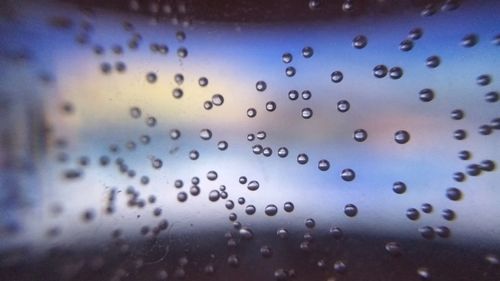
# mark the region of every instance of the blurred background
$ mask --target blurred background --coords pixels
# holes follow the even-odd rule
[[[500,1],[363,0],[223,1],[172,0],[145,1],[60,1],[4,0],[0,5],[0,280],[468,280],[500,280],[500,176],[498,172],[500,115],[498,84],[500,57]]]

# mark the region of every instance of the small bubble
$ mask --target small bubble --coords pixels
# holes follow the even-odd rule
[[[348,111],[350,108],[350,103],[346,100],[341,100],[337,103],[337,107],[338,111],[343,113]]]
[[[451,200],[453,201],[457,201],[461,199],[462,197],[462,193],[458,188],[452,187],[450,188],[448,188],[446,192],[446,197]]]
[[[358,129],[354,131],[353,137],[355,141],[360,142],[364,142],[367,138],[367,132],[363,129]]]
[[[389,74],[390,78],[394,79],[396,80],[401,78],[403,74],[403,71],[401,67],[393,67],[389,70]]]
[[[245,213],[248,215],[253,215],[256,211],[256,209],[254,205],[247,205],[245,208]]]
[[[495,162],[491,160],[482,160],[480,164],[480,169],[487,172],[490,172],[495,170],[496,166]]]
[[[179,180],[175,180],[174,185],[176,188],[182,188],[183,186],[183,181],[178,179]]]
[[[179,49],[178,47],[177,54],[179,58],[186,58],[188,54],[188,52],[186,48],[184,47],[180,47]]]
[[[304,153],[300,153],[302,154],[298,154],[297,158],[297,162],[302,165],[306,164],[308,161],[308,156]]]
[[[217,202],[215,201],[219,200],[220,196],[220,192],[217,190],[211,190],[209,193],[209,200],[213,202]]]
[[[323,159],[318,162],[318,169],[322,171],[326,171],[330,168],[330,164],[328,160]]]
[[[212,134],[211,130],[207,129],[202,129],[200,132],[200,138],[204,140],[208,140],[211,139],[212,135]]]
[[[455,120],[459,120],[463,119],[464,115],[464,111],[459,109],[458,109],[451,111],[451,118]]]
[[[314,52],[312,48],[313,47],[304,47],[302,50],[302,54],[304,58],[308,58],[312,57]]]
[[[233,254],[229,256],[227,260],[228,265],[232,267],[238,267],[239,265],[239,258],[234,254]]]
[[[388,70],[386,66],[381,64],[376,66],[373,69],[373,75],[377,78],[382,78],[386,76],[388,72]]]
[[[122,73],[126,71],[126,64],[120,61],[119,61],[115,63],[115,69],[120,73]]]
[[[292,212],[294,209],[294,204],[291,202],[285,202],[284,205],[284,207],[283,207],[286,212]]]
[[[282,158],[284,158],[288,156],[288,149],[285,147],[280,147],[278,150],[278,156]]]
[[[342,4],[342,10],[347,13],[350,13],[354,11],[354,9],[353,0],[344,0],[344,2]]]
[[[421,38],[423,34],[423,32],[421,28],[416,28],[412,29],[409,33],[408,37],[412,40],[417,40]]]
[[[269,216],[273,216],[277,214],[278,210],[277,206],[273,204],[270,204],[265,207],[265,214]]]
[[[427,88],[422,90],[419,93],[419,99],[423,102],[429,102],[433,100],[434,98],[434,94],[433,90]]]
[[[257,113],[256,109],[252,108],[249,108],[247,111],[247,116],[251,118],[255,117]]]
[[[428,214],[431,213],[433,210],[433,206],[431,204],[427,203],[423,203],[421,206],[422,213],[423,212]]]
[[[421,267],[417,269],[417,273],[421,280],[430,280],[431,278],[431,276],[428,269],[424,267]]]
[[[403,130],[400,130],[396,132],[394,136],[394,140],[399,144],[403,144],[407,143],[410,139],[410,135],[407,131]]]
[[[402,181],[398,181],[393,184],[393,191],[397,194],[401,194],[405,193],[407,188],[405,183],[401,182]]]
[[[104,74],[108,74],[110,73],[112,68],[111,66],[112,65],[106,62],[104,62],[100,64],[100,68],[101,70]]]
[[[422,226],[424,227],[420,227],[418,230],[423,238],[429,240],[433,239],[435,234],[433,228],[429,226]]]
[[[417,220],[420,216],[420,215],[417,209],[413,208],[409,208],[408,210],[407,208],[406,214],[407,218],[414,221],[415,220]]]
[[[211,101],[205,101],[203,105],[203,107],[207,110],[209,110],[213,108],[213,105]]]
[[[267,86],[266,82],[262,81],[258,81],[256,84],[256,88],[258,92],[259,91],[262,92],[266,90]]]
[[[385,246],[385,250],[392,256],[397,257],[401,255],[402,253],[401,245],[399,243],[395,242],[387,242]]]
[[[309,0],[309,5],[308,5],[310,10],[315,10],[319,8],[321,3],[320,2],[319,0]]]
[[[493,131],[493,129],[488,125],[481,125],[478,130],[481,135],[490,135]]]
[[[486,86],[490,84],[492,79],[490,78],[492,77],[486,74],[485,74],[478,76],[476,79],[476,83],[480,86]]]
[[[141,184],[146,185],[148,184],[150,180],[149,181],[149,177],[145,176],[142,176],[140,180]]]
[[[225,206],[228,210],[232,210],[234,207],[234,202],[231,200],[227,200],[225,204]]]
[[[459,129],[457,130],[455,130],[453,134],[453,137],[458,140],[464,140],[466,138],[467,134],[465,130]]]
[[[358,211],[357,207],[353,204],[347,204],[344,208],[344,213],[349,217],[353,217],[357,215]]]
[[[333,238],[337,240],[341,239],[343,235],[343,231],[340,228],[336,227],[331,227],[329,231],[329,233]]]
[[[265,245],[260,248],[260,253],[262,256],[263,257],[268,258],[272,256],[273,255],[273,251],[272,251],[271,247],[270,247],[266,245]]]
[[[191,182],[193,185],[198,185],[200,183],[200,179],[197,177],[192,177]]]
[[[421,12],[420,14],[424,17],[428,17],[434,15],[437,11],[437,9],[434,4],[430,3],[428,4],[427,4]]]
[[[444,209],[441,214],[444,219],[450,221],[454,220],[456,217],[456,215],[454,211],[450,209]]]
[[[151,72],[149,72],[146,76],[146,80],[150,83],[155,83],[157,79],[157,75],[155,73]]]
[[[148,117],[146,120],[146,122],[147,126],[152,127],[154,127],[156,125],[157,121],[155,117]]]
[[[175,74],[174,79],[174,81],[177,83],[175,84],[182,85],[184,81],[184,76],[182,74],[178,73],[179,74]]]
[[[207,174],[207,179],[211,181],[212,181],[216,180],[218,176],[217,172],[213,171],[209,171]]]
[[[496,130],[500,130],[500,118],[494,118],[496,119],[492,119],[490,124],[492,128]]]
[[[240,176],[239,179],[239,183],[241,184],[245,184],[247,182],[247,178],[244,176]]]
[[[152,160],[152,164],[153,168],[158,169],[160,169],[161,168],[163,164],[162,160],[156,158]]]
[[[481,173],[481,169],[479,165],[475,164],[471,164],[467,166],[466,169],[467,174],[471,176],[477,176]]]
[[[312,93],[308,90],[304,90],[301,94],[303,100],[308,100],[312,97]]]
[[[188,196],[187,193],[182,191],[181,193],[180,191],[177,195],[177,200],[180,202],[184,202],[186,201]]]
[[[413,47],[413,41],[410,39],[405,39],[400,43],[399,48],[400,50],[406,52],[410,51]]]
[[[137,107],[133,107],[131,108],[130,109],[130,114],[132,118],[137,119],[141,117],[142,113],[141,109]]]
[[[343,76],[342,72],[338,71],[335,71],[331,73],[331,81],[335,83],[338,83],[342,81],[343,80]]]
[[[220,94],[216,94],[212,96],[212,101],[213,105],[218,106],[222,105],[224,102],[224,97]]]
[[[305,220],[305,226],[308,228],[313,228],[315,227],[315,223],[314,219],[310,218],[309,218]]]
[[[352,46],[357,49],[361,49],[367,46],[368,40],[366,36],[362,35],[359,35],[355,37],[352,42]]]
[[[238,199],[238,203],[241,205],[243,205],[246,201],[244,197],[239,197]]]
[[[469,48],[474,46],[478,43],[479,39],[477,35],[473,34],[468,34],[462,38],[461,45],[464,47]]]
[[[342,274],[346,272],[347,270],[347,266],[344,262],[339,260],[334,263],[334,268],[335,272]]]
[[[272,101],[270,101],[266,103],[266,110],[270,112],[273,112],[276,108],[276,103]]]
[[[498,101],[499,99],[499,94],[497,92],[493,91],[491,92],[487,92],[489,93],[485,94],[485,100],[490,103],[493,103]]]
[[[430,68],[435,68],[440,65],[441,60],[440,59],[438,56],[431,56],[426,59],[426,66]]]
[[[299,93],[295,90],[291,90],[290,92],[289,90],[288,97],[291,100],[297,100],[299,96]]]
[[[145,145],[150,143],[151,140],[150,136],[146,135],[142,135],[140,138],[140,142]]]
[[[286,64],[291,62],[293,59],[293,58],[292,54],[288,53],[284,53],[282,56],[282,59],[283,63],[287,63]]]
[[[256,135],[256,137],[260,140],[264,140],[266,137],[266,133],[263,131],[259,131]]]
[[[355,176],[355,172],[351,169],[343,169],[341,173],[341,178],[345,181],[350,181],[354,180]]]
[[[312,109],[308,108],[303,108],[301,111],[301,116],[305,119],[310,119],[312,117],[313,113]]]
[[[176,129],[172,129],[169,134],[171,139],[173,140],[177,140],[180,136],[181,135],[180,131]]]
[[[179,88],[176,88],[172,90],[172,96],[177,99],[178,99],[182,98],[183,94],[183,90]]]
[[[461,151],[460,150],[459,155],[458,153],[460,159],[463,160],[469,160],[471,156],[471,153],[469,151],[465,150]]]
[[[286,68],[285,73],[287,77],[291,77],[295,76],[296,72],[296,69],[294,67],[290,66]]]
[[[255,190],[259,189],[260,185],[258,181],[253,180],[248,183],[247,188],[252,191],[257,191]]]
[[[225,151],[228,147],[228,143],[225,141],[219,141],[217,145],[217,148],[221,151]]]
[[[208,79],[205,77],[200,77],[198,80],[198,82],[199,86],[204,87],[206,87],[208,84]]]
[[[281,240],[287,239],[289,235],[288,230],[284,228],[281,228],[277,230],[277,234],[278,238],[283,239]]]
[[[445,226],[440,226],[436,228],[435,227],[435,231],[438,236],[442,238],[448,238],[451,234],[451,232],[449,228]]]
[[[261,145],[257,144],[258,145],[254,145],[252,148],[253,153],[257,155],[262,153],[263,149],[263,147]]]

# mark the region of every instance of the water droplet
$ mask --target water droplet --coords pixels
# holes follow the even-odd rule
[[[284,210],[287,212],[292,212],[294,209],[294,204],[291,202],[285,202],[284,205]]]
[[[431,204],[427,203],[423,203],[421,206],[422,213],[423,212],[428,214],[431,213],[433,210],[433,206]]]
[[[366,140],[367,138],[367,132],[363,129],[357,129],[356,131],[355,129],[353,136],[354,140],[358,142],[362,142]]]
[[[330,164],[328,160],[323,159],[318,162],[318,169],[322,171],[326,171],[330,168]]]
[[[310,47],[304,47],[302,50],[302,54],[304,58],[309,58],[313,56],[313,52],[314,52],[312,48]]]
[[[401,245],[399,243],[395,242],[387,242],[385,246],[385,250],[392,256],[397,257],[401,255],[402,253]]]
[[[352,181],[355,177],[355,172],[351,169],[343,169],[341,173],[341,178],[345,181]]]
[[[248,215],[253,215],[256,211],[256,209],[254,205],[247,205],[245,208],[245,213]]]
[[[306,154],[302,153],[300,154],[298,154],[297,158],[297,162],[302,165],[306,164],[308,161],[308,156]]]
[[[344,213],[349,217],[353,217],[357,215],[358,211],[357,207],[353,204],[347,204],[344,208]]]
[[[411,220],[417,220],[420,216],[420,215],[417,209],[413,208],[409,208],[408,210],[407,208],[406,214],[407,218]]]
[[[209,200],[213,202],[214,202],[218,201],[220,197],[220,193],[219,191],[214,189],[209,192]]]
[[[284,158],[288,156],[288,149],[285,147],[280,147],[278,150],[278,156],[282,158]]]
[[[485,74],[478,76],[476,79],[476,83],[480,86],[486,86],[490,84],[492,79],[490,78],[492,77],[486,74]]]
[[[268,258],[272,256],[273,255],[273,251],[272,251],[271,247],[270,247],[266,245],[265,245],[260,248],[260,253],[262,256],[263,257]]]
[[[249,108],[247,111],[247,116],[251,118],[255,117],[257,113],[256,109],[252,108]]]
[[[389,74],[390,78],[394,79],[396,80],[401,78],[403,74],[403,71],[401,67],[399,67],[395,66],[397,67],[393,67],[389,70]]]
[[[388,70],[386,66],[381,64],[376,66],[373,69],[373,75],[377,78],[382,78],[386,76],[388,72]]]
[[[212,135],[212,134],[211,130],[207,129],[202,129],[200,132],[200,138],[204,140],[208,140],[211,139]]]
[[[338,111],[343,113],[348,111],[350,108],[350,103],[346,100],[341,100],[337,103],[337,107]]]
[[[367,47],[366,46],[368,42],[368,38],[363,35],[359,35],[355,37],[352,42],[353,47],[357,49],[361,49],[365,47]]]
[[[413,47],[413,41],[409,39],[405,39],[400,43],[399,48],[400,50],[405,52],[410,51]]]
[[[331,78],[332,82],[337,83],[341,82],[343,80],[343,76],[342,72],[338,71],[335,71],[331,73]]]
[[[407,143],[410,139],[410,135],[407,131],[403,130],[400,130],[396,132],[394,136],[394,140],[399,144],[403,144]]]
[[[453,201],[457,201],[461,199],[462,197],[462,193],[458,188],[452,187],[447,189],[446,194],[447,198]]]
[[[419,93],[419,99],[423,102],[429,102],[433,100],[434,98],[434,94],[433,90],[427,88],[422,90]]]
[[[269,216],[273,216],[277,214],[278,210],[277,206],[273,204],[270,204],[265,207],[265,214]]]
[[[294,67],[290,66],[286,68],[285,73],[287,77],[293,77],[296,73],[296,69]]]
[[[420,227],[418,230],[423,238],[429,240],[434,238],[434,231],[432,227],[428,226],[422,226],[424,227]]]
[[[479,39],[477,35],[473,34],[469,34],[462,38],[461,45],[464,47],[469,48],[474,46],[478,43]]]
[[[184,202],[186,201],[188,197],[187,193],[182,191],[183,192],[179,192],[177,195],[177,200],[180,202]]]
[[[313,113],[312,109],[308,108],[303,108],[301,111],[301,116],[305,119],[310,119],[312,117]]]
[[[256,88],[258,92],[259,91],[261,92],[266,90],[267,86],[266,82],[262,81],[258,81],[256,84]]]
[[[151,72],[149,72],[146,76],[146,80],[150,83],[155,83],[157,79],[157,75],[155,73]]]
[[[258,181],[253,180],[248,183],[247,188],[252,191],[255,191],[259,189],[260,185]]]
[[[297,100],[298,96],[299,98],[299,93],[295,90],[291,90],[290,92],[289,90],[288,97],[291,100]]]
[[[212,96],[212,101],[213,105],[218,106],[222,105],[224,102],[224,97],[220,94],[216,94]]]
[[[287,64],[288,63],[292,62],[293,58],[292,54],[288,53],[284,53],[282,56],[282,61]]]
[[[435,56],[431,56],[426,59],[426,66],[430,68],[435,68],[440,65],[441,60],[440,59],[439,57],[434,55]]]
[[[270,101],[266,103],[266,110],[270,112],[273,112],[276,108],[276,103],[272,101]]]
[[[398,182],[394,182],[393,187],[393,191],[397,194],[401,194],[405,193],[407,188],[405,183],[404,183],[400,181],[396,181]]]

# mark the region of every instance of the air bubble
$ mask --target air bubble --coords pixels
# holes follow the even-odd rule
[[[287,239],[289,235],[288,230],[284,228],[281,228],[277,230],[277,234],[278,238],[283,239],[281,240]]]
[[[355,37],[352,42],[352,46],[357,49],[361,49],[365,47],[367,47],[366,46],[368,42],[367,37],[366,37],[363,35],[359,35]]]
[[[330,168],[330,164],[328,160],[323,159],[318,162],[318,169],[322,171],[326,171]]]
[[[304,47],[302,50],[302,54],[304,58],[308,58],[312,57],[314,52],[312,48],[310,47]]]
[[[479,39],[477,35],[473,34],[469,34],[462,38],[461,45],[464,47],[469,48],[474,46],[478,43]]]
[[[467,136],[467,134],[465,130],[459,129],[457,130],[455,130],[453,134],[453,137],[458,140],[464,140]]]
[[[367,132],[363,129],[358,129],[354,131],[353,136],[354,140],[358,142],[364,142],[367,138]]]
[[[179,49],[178,47],[177,54],[179,58],[186,58],[188,54],[188,52],[186,48],[182,47],[180,47]]]
[[[247,188],[252,191],[255,191],[259,189],[260,185],[258,181],[253,180],[248,183]]]
[[[418,268],[417,271],[418,276],[423,280],[430,280],[431,278],[431,276],[428,269],[424,267],[420,267],[422,268]]]
[[[495,162],[491,160],[482,160],[480,164],[480,169],[484,171],[490,172],[495,170],[496,166]]]
[[[407,143],[410,139],[410,135],[407,131],[403,130],[400,130],[396,132],[394,136],[394,140],[399,144],[403,144]]]
[[[346,216],[351,217],[353,217],[357,215],[358,211],[357,207],[353,204],[347,204],[344,208],[344,212]]]
[[[219,141],[217,145],[217,148],[221,151],[225,151],[228,147],[228,143],[225,141]]]
[[[308,100],[312,97],[312,93],[308,90],[304,90],[301,94],[303,100]]]
[[[174,81],[177,82],[175,83],[179,85],[183,84],[184,80],[184,76],[183,75],[178,73],[179,74],[175,74],[174,79]]]
[[[315,227],[315,223],[314,219],[310,218],[309,218],[305,220],[305,226],[308,228],[313,228]]]
[[[490,78],[492,77],[486,74],[485,74],[478,76],[476,79],[476,83],[480,86],[486,86],[490,84],[492,79]]]
[[[429,240],[433,239],[435,234],[433,228],[429,226],[422,226],[424,227],[420,227],[418,230],[423,238]]]
[[[146,80],[150,83],[155,83],[157,79],[157,75],[155,73],[151,72],[146,75]]]
[[[295,90],[291,90],[290,92],[289,90],[288,97],[291,100],[297,100],[299,96],[299,93]]]
[[[331,227],[329,231],[329,233],[333,238],[337,240],[341,239],[343,235],[343,231],[340,228],[336,227]]]
[[[396,257],[401,255],[402,253],[401,245],[399,243],[395,242],[387,242],[385,246],[385,250],[392,256]]]
[[[257,113],[256,109],[252,108],[249,108],[247,111],[247,116],[251,118],[255,117]]]
[[[308,108],[303,108],[301,111],[301,116],[305,119],[310,119],[312,117],[313,113],[312,109]]]
[[[205,77],[201,77],[198,79],[198,83],[200,87],[206,87],[208,84],[208,79]]]
[[[252,239],[254,235],[251,229],[244,227],[239,230],[240,237],[243,239],[248,240]]]
[[[465,179],[465,174],[461,172],[457,172],[453,174],[453,179],[458,182],[463,182]]]
[[[218,201],[220,197],[220,193],[219,191],[214,189],[209,192],[209,200],[213,202],[214,202]]]
[[[293,77],[296,73],[296,69],[294,67],[290,66],[286,68],[285,73],[287,77]]]
[[[181,135],[180,131],[176,129],[172,129],[169,134],[171,139],[173,140],[177,140],[180,136]]]
[[[260,248],[260,253],[262,256],[263,257],[268,258],[272,256],[273,255],[273,251],[272,251],[271,247],[270,247],[266,245],[265,245]]]
[[[203,107],[207,110],[209,110],[213,108],[213,103],[210,101],[205,101],[203,105]]]
[[[177,195],[177,200],[180,202],[184,202],[186,201],[188,196],[187,193],[182,191],[181,193],[180,191]]]
[[[278,156],[282,158],[284,158],[288,156],[288,149],[285,147],[280,147],[278,150]]]
[[[224,97],[220,94],[216,94],[212,96],[212,102],[215,106],[219,106],[223,104],[224,102]]]
[[[417,209],[413,208],[409,208],[408,210],[407,208],[406,214],[407,218],[414,221],[415,220],[417,220],[420,216],[420,215]]]
[[[252,148],[253,153],[257,155],[262,153],[263,149],[263,147],[261,145],[257,144],[258,145],[254,145]]]
[[[284,207],[283,207],[286,212],[292,212],[294,209],[294,204],[291,202],[285,202],[284,205]]]
[[[208,140],[211,139],[212,135],[212,134],[211,130],[207,129],[202,129],[200,132],[200,138],[204,140]]]
[[[499,99],[499,94],[497,92],[493,91],[491,92],[487,92],[489,93],[485,94],[485,100],[490,103],[493,103],[498,101]]]
[[[229,256],[227,260],[228,265],[232,267],[238,267],[239,265],[239,258],[234,254],[233,254]]]
[[[416,28],[412,29],[409,33],[408,37],[413,40],[417,40],[421,38],[423,34],[423,32],[421,28]]]
[[[406,52],[410,51],[413,47],[413,41],[409,39],[405,39],[400,43],[399,48],[400,50]]]
[[[347,265],[342,261],[336,261],[334,264],[334,271],[341,274],[345,273],[347,270]]]
[[[260,140],[264,140],[266,137],[266,133],[263,131],[259,131],[256,135],[256,137]]]
[[[350,181],[354,180],[355,176],[355,172],[351,169],[343,169],[341,173],[341,178],[345,181]]]
[[[444,209],[441,214],[444,219],[450,221],[454,220],[456,217],[456,215],[454,211],[450,209]]]
[[[256,89],[261,92],[266,90],[267,86],[266,82],[262,81],[258,81],[256,84]]]
[[[277,214],[278,210],[277,206],[273,204],[270,204],[265,207],[265,211],[264,211],[266,215],[271,216],[275,216]]]
[[[253,215],[256,211],[256,209],[254,205],[247,205],[245,208],[245,213],[248,215]]]
[[[477,176],[481,173],[481,169],[479,165],[475,164],[471,164],[467,166],[466,169],[467,174],[471,176]]]
[[[331,81],[335,83],[338,83],[342,81],[343,79],[343,73],[339,71],[335,71],[331,73]]]
[[[452,187],[447,189],[446,194],[447,198],[453,201],[457,201],[461,199],[462,197],[462,193],[458,188]]]
[[[194,185],[190,187],[190,191],[189,189],[191,195],[196,196],[200,194],[200,188],[196,185]]]
[[[427,203],[423,203],[421,206],[422,213],[423,212],[428,214],[431,213],[433,210],[433,206],[431,204]]]
[[[436,228],[435,231],[439,237],[444,238],[448,238],[451,234],[451,232],[449,228],[445,226],[440,226]]]
[[[397,194],[401,194],[405,193],[407,188],[405,183],[401,182],[402,181],[398,181],[393,184],[393,191]]]
[[[182,98],[183,94],[183,93],[182,89],[178,88],[176,88],[172,90],[172,96],[177,99],[178,99]]]
[[[376,66],[373,69],[373,75],[377,78],[382,78],[386,76],[388,72],[388,70],[386,66],[381,64]]]
[[[213,171],[209,171],[207,174],[207,179],[211,181],[212,181],[216,180],[218,176],[217,172]]]
[[[272,101],[270,101],[266,103],[266,110],[270,112],[273,112],[276,108],[276,103]]]
[[[463,110],[458,109],[451,111],[451,118],[455,120],[459,120],[463,119],[464,115],[464,114]]]
[[[321,3],[320,2],[319,0],[309,0],[309,5],[308,5],[311,10],[315,10],[319,8]]]
[[[130,107],[130,114],[132,118],[137,119],[141,117],[142,113],[143,112],[139,109],[141,108],[136,107],[132,107],[131,109]]]
[[[282,61],[287,64],[288,63],[290,63],[293,59],[293,58],[292,54],[288,53],[284,53],[282,56]]]
[[[308,156],[306,154],[302,153],[297,156],[297,162],[302,165],[306,164],[308,161]]]
[[[153,168],[158,169],[160,169],[161,168],[163,164],[162,160],[155,158],[157,159],[154,159],[152,160],[152,164]]]

